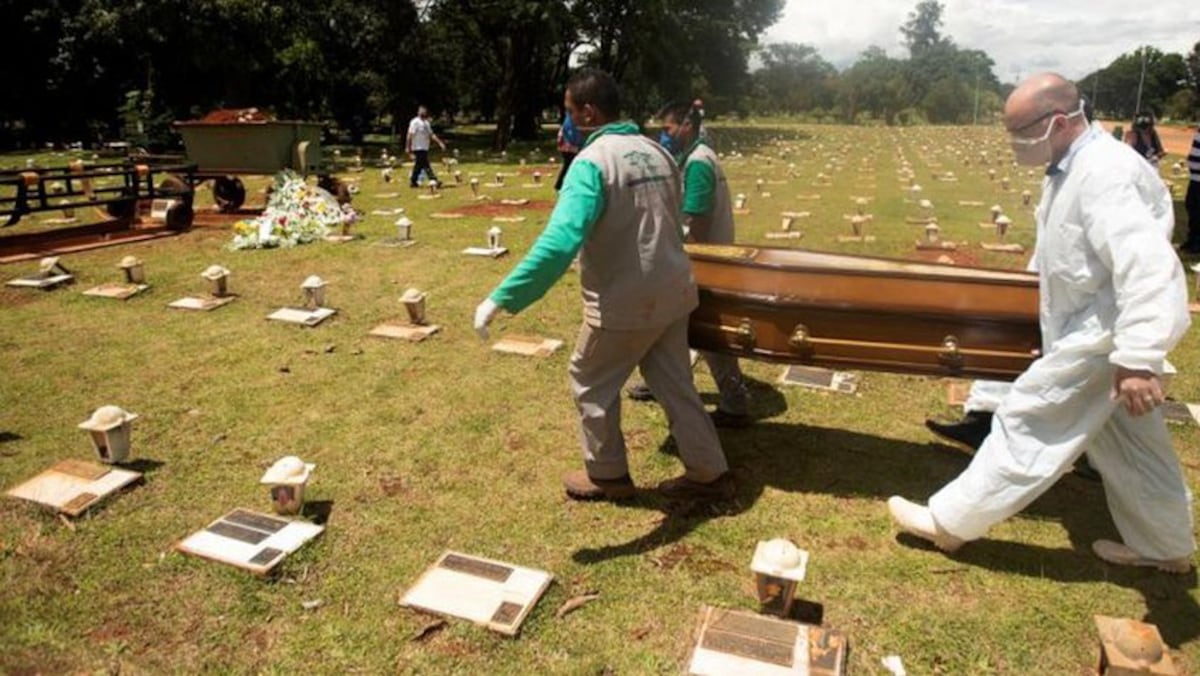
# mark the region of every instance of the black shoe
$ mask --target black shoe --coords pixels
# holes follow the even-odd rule
[[[988,411],[968,411],[960,421],[952,423],[942,423],[929,419],[925,421],[926,427],[939,436],[967,447],[973,450],[978,450],[990,432],[993,417],[993,413]]]
[[[751,425],[753,421],[750,415],[729,413],[718,408],[709,414],[714,426],[719,428],[736,429],[742,429]]]
[[[1178,251],[1183,254],[1193,255],[1200,254],[1200,243],[1185,243],[1178,246]]]
[[[643,402],[655,401],[655,396],[648,386],[643,383],[628,386],[626,393],[629,399],[636,401]]]
[[[1090,463],[1086,455],[1082,455],[1075,463],[1073,469],[1073,474],[1085,480],[1097,482],[1102,482],[1102,478],[1100,474]]]

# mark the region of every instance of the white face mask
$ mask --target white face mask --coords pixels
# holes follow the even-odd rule
[[[1019,164],[1030,166],[1049,164],[1053,158],[1049,140],[1053,132],[1056,119],[1060,117],[1067,120],[1084,115],[1084,102],[1081,98],[1078,108],[1074,112],[1066,113],[1057,111],[1051,112],[1026,126],[1032,126],[1049,115],[1050,119],[1045,131],[1040,137],[1032,138],[1017,137],[1010,134],[1010,143],[1016,156],[1016,160]]]

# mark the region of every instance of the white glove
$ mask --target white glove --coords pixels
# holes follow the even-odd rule
[[[499,309],[496,303],[489,297],[479,304],[475,312],[474,321],[474,328],[482,341],[486,341],[489,336],[487,326],[494,318]]]

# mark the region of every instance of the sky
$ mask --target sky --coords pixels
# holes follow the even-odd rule
[[[1200,37],[1200,2],[1193,0],[1009,0],[944,0],[942,35],[951,37],[959,47],[985,50],[996,63],[993,72],[1003,82],[1013,82],[1038,71],[1051,70],[1074,80],[1107,65],[1120,55],[1147,43],[1165,52],[1188,53]],[[856,0],[837,2],[826,0],[788,0],[780,20],[764,34],[760,42],[800,42],[815,46],[824,58],[840,69],[850,66],[867,46],[877,45],[895,57],[907,55],[898,30],[919,0]]]

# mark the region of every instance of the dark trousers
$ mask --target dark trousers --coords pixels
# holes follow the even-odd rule
[[[424,169],[427,173],[429,180],[437,180],[436,175],[431,166],[429,160],[429,150],[414,150],[413,153],[415,157],[414,163],[410,179],[410,184],[413,188],[417,186],[421,170]]]
[[[1200,181],[1190,179],[1185,199],[1185,205],[1188,221],[1188,233],[1185,248],[1200,249]]]

